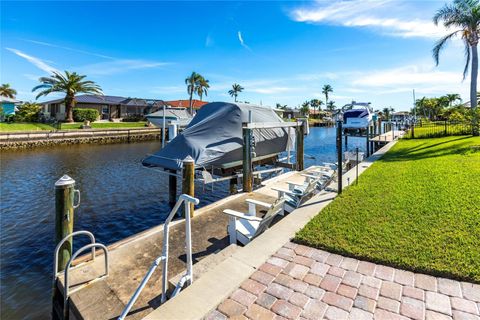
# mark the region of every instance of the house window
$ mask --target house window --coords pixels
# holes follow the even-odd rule
[[[102,114],[108,114],[109,112],[109,107],[107,106],[103,106],[102,109]]]

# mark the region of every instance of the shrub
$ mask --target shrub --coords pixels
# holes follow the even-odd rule
[[[126,116],[121,120],[124,122],[135,122],[144,121],[146,120],[144,115],[138,114],[130,114]]]
[[[99,114],[98,110],[94,109],[84,108],[74,108],[73,111],[73,117],[75,122],[83,122],[87,120],[92,122],[96,121],[99,116]]]
[[[14,120],[16,122],[38,122],[39,120],[39,116],[41,111],[41,107],[39,104],[26,102],[17,109],[19,110],[15,113]]]

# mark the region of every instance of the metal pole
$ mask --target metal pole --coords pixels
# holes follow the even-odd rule
[[[183,165],[182,188],[182,193],[194,197],[194,163],[194,159],[190,156],[186,156],[188,157],[183,160]],[[190,208],[188,211],[190,214],[192,218],[194,214],[194,207],[193,203],[189,203]],[[187,213],[188,212],[184,211],[184,215],[186,218]]]
[[[78,193],[78,201],[80,201],[80,192],[74,189],[76,181],[67,175],[63,175],[55,184],[55,243],[57,244],[62,241],[65,237],[73,232],[74,220],[74,210],[80,204],[74,205],[74,194]],[[61,246],[58,261],[59,271],[64,270],[72,254],[73,240],[74,239],[70,238]]]
[[[338,189],[337,193],[340,194],[342,193],[342,186],[343,172],[342,161],[343,163],[342,156],[342,123],[341,121],[337,121],[337,135],[336,139],[337,145],[337,161],[338,181]]]
[[[186,214],[185,213],[186,221],[186,247],[187,269],[187,285],[191,285],[193,281],[193,270],[192,255],[191,232],[191,217],[193,217],[193,211],[191,213],[190,210],[193,210],[194,205],[194,203],[192,202],[185,201],[184,206],[185,204],[185,208]]]
[[[366,131],[366,152],[368,158],[370,154],[369,134],[369,126],[367,126]]]
[[[163,116],[162,133],[162,148],[165,147],[165,137],[166,123],[165,114],[166,108],[164,104],[163,106]]]

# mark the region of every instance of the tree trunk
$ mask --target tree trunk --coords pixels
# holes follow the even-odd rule
[[[236,95],[235,93],[234,98],[235,96],[234,101],[237,102],[237,94]]]
[[[67,95],[65,99],[65,105],[67,117],[66,116],[66,120],[69,124],[70,123],[74,122],[73,117],[73,104],[74,98],[73,98],[68,95]]]
[[[479,132],[477,112],[477,87],[478,65],[478,58],[477,43],[471,46],[472,54],[472,66],[471,73],[470,96],[470,100],[472,116],[472,134],[475,136],[479,136]]]
[[[190,93],[189,100],[189,104],[190,114],[193,115],[193,106],[192,102],[193,94],[193,89]]]

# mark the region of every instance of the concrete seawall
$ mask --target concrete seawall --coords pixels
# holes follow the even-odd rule
[[[94,129],[72,130],[44,131],[17,132],[5,133],[0,133],[0,150],[19,149],[25,149],[35,147],[41,147],[59,145],[86,144],[103,144],[129,142],[161,139],[161,129],[157,128],[137,128],[135,129]]]

